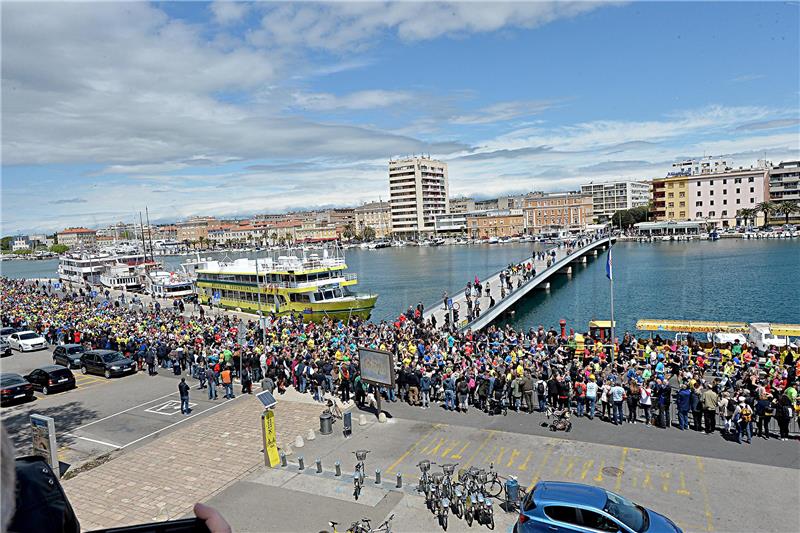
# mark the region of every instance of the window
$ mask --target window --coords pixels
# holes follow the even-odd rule
[[[740,188],[736,188],[736,194],[740,194]]]
[[[679,207],[684,207],[686,206],[686,202],[682,201],[683,202],[679,202]]]
[[[697,192],[697,196],[700,197],[701,195],[701,191],[698,190]]]
[[[736,204],[740,204],[741,203],[741,199],[739,198],[736,199]]]
[[[724,178],[722,182],[724,186],[726,183],[727,185],[727,180],[725,179]]]
[[[708,215],[709,217],[713,217],[716,216],[715,211],[709,211]]]
[[[576,509],[564,506],[547,506],[544,511],[547,516],[553,520],[566,523],[579,525],[579,522],[577,518]]]
[[[703,213],[701,212],[697,212],[696,214],[697,218],[701,218],[703,217]]]
[[[754,193],[754,187],[750,187],[750,193]]]
[[[702,201],[697,201],[695,204],[696,207],[702,207],[703,203]]]
[[[754,177],[749,177],[748,179],[748,183],[753,183],[754,181]]]
[[[680,199],[681,198],[685,197],[685,192],[681,191],[679,194]]]
[[[740,178],[736,178],[734,182],[734,183],[738,184],[742,182],[742,179]]]
[[[619,526],[612,520],[596,512],[584,509],[579,510],[582,519],[581,522],[586,527],[601,531],[616,533],[620,530]]]
[[[674,193],[671,192],[667,194],[668,198],[672,198],[674,197]]]
[[[714,200],[710,200],[709,205],[713,206],[714,204]]]
[[[752,204],[756,203],[754,201],[754,198],[750,198],[750,203]]]
[[[723,189],[722,193],[724,194],[722,195],[726,195],[727,193],[727,189]]]
[[[723,199],[723,205],[727,205],[727,199]]]
[[[713,187],[714,181],[715,180],[709,180],[709,185],[712,185]]]
[[[686,217],[686,213],[685,211],[681,211],[680,213],[680,217]]]
[[[724,217],[727,216],[727,210],[723,210],[722,212],[722,216]]]
[[[714,191],[712,190],[710,190],[709,193],[709,195],[713,196],[714,195]]]

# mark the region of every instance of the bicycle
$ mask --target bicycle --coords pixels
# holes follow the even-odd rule
[[[355,468],[354,479],[354,499],[358,500],[362,488],[364,483],[365,473],[365,465],[364,463],[366,456],[371,450],[360,449],[353,452],[355,454],[358,461]]]
[[[419,483],[417,489],[418,492],[424,492],[426,500],[426,504],[430,509],[430,478],[428,472],[432,463],[428,460],[422,460],[417,465],[420,469],[422,473],[420,477]]]
[[[378,527],[373,529],[371,526],[371,520],[368,518],[363,518],[358,521],[352,523],[345,533],[391,533],[391,522],[394,518],[394,514],[391,514],[388,519],[381,523]],[[333,533],[339,533],[336,528],[339,522],[329,521],[329,526],[333,529]]]
[[[497,498],[501,493],[503,489],[503,484],[501,483],[499,474],[494,469],[493,463],[490,463],[489,472],[482,480],[482,485],[486,493],[493,498]]]

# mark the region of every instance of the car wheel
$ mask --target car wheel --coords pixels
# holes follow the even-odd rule
[[[106,369],[104,373],[104,375],[106,379],[110,379],[111,378],[111,374],[110,370]]]
[[[88,374],[88,370],[87,367],[82,365],[81,368],[81,373],[85,375]]]
[[[42,393],[43,395],[47,395],[49,394],[49,390],[47,386],[43,386],[42,389]]]

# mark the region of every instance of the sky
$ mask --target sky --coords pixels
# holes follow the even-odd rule
[[[584,182],[661,177],[680,159],[716,155],[745,167],[764,157],[774,162],[800,158],[800,2],[491,2],[365,2],[353,3],[135,2],[2,3],[2,234],[51,232],[75,225],[97,227],[118,221],[131,222],[148,206],[152,222],[168,222],[196,215],[240,216],[297,209],[355,205],[388,197],[388,159],[425,153],[448,162],[451,196],[464,194],[482,198],[523,192],[575,190]]]

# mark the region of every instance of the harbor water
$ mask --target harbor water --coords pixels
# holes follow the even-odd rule
[[[644,318],[800,323],[800,244],[793,240],[757,240],[724,239],[719,241],[667,242],[646,243],[620,242],[613,249],[615,312],[619,332],[634,331],[636,320]],[[392,319],[409,306],[421,301],[428,307],[441,299],[443,290],[453,294],[478,275],[482,280],[510,263],[528,257],[539,245],[518,244],[390,248],[375,250],[350,249],[345,252],[349,270],[359,275],[358,291],[380,294],[372,320]],[[518,328],[557,326],[559,319],[566,319],[569,326],[584,332],[589,319],[609,319],[609,281],[605,274],[605,255],[574,266],[572,276],[558,275],[550,279],[551,289],[531,292],[506,320]],[[18,278],[56,277],[57,260],[41,261],[3,261],[0,267],[3,276]],[[176,271],[187,256],[157,258]],[[231,259],[243,255],[227,253]]]

